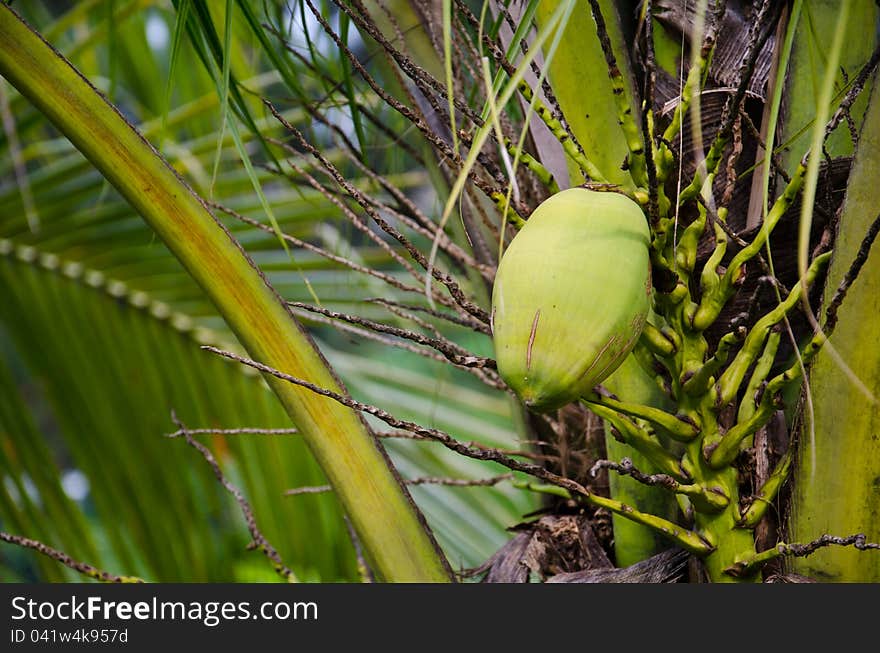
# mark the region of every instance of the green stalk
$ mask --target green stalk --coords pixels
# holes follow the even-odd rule
[[[715,488],[730,501],[721,512],[708,512],[697,506],[694,514],[695,530],[715,548],[703,560],[710,582],[756,582],[760,580],[760,575],[752,573],[736,579],[725,571],[734,562],[755,554],[754,536],[750,530],[740,528],[740,508],[737,470],[731,466],[716,470],[712,469],[704,458],[701,447],[701,438],[687,445],[687,462],[695,483],[708,488]],[[714,411],[711,395],[706,395],[701,402],[705,433],[716,433],[719,428]]]
[[[744,512],[740,523],[743,528],[753,529],[757,526],[772,506],[772,502],[776,497],[789,475],[793,459],[793,448],[789,448],[766,481],[752,498],[752,503]]]
[[[306,333],[297,324],[281,300],[237,244],[215,220],[199,198],[139,133],[57,52],[5,5],[0,6],[0,73],[27,98],[102,172],[162,239],[211,299],[252,358],[326,388],[340,391],[340,385]],[[437,582],[450,580],[451,572],[423,519],[393,471],[374,437],[356,412],[274,378],[266,379],[296,424],[337,493],[379,577],[388,582]]]
[[[579,142],[587,159],[594,165],[601,177],[594,177],[594,181],[605,180],[631,191],[635,186],[629,173],[621,169],[621,164],[630,154],[626,139],[622,137],[618,114],[628,104],[634,116],[637,108],[633,100],[633,94],[626,81],[632,79],[625,37],[620,26],[616,3],[600,0],[598,5],[603,15],[616,59],[620,77],[612,82],[602,47],[596,35],[597,29],[589,3],[584,0],[578,0],[576,8],[563,27],[564,31],[554,59],[547,63],[548,75],[557,100],[569,126]],[[539,26],[546,26],[559,4],[558,0],[545,0],[537,5],[536,20]],[[578,169],[571,169],[574,183],[581,177]],[[615,95],[615,87],[624,89],[619,98]]]

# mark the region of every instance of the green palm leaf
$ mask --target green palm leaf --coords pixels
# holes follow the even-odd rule
[[[247,532],[236,506],[192,449],[160,436],[173,430],[172,408],[188,427],[285,427],[290,422],[261,379],[198,350],[204,342],[234,348],[234,339],[195,283],[116,192],[16,94],[10,101],[31,193],[38,198],[39,230],[30,230],[19,186],[0,183],[1,288],[0,341],[15,364],[4,377],[3,452],[9,460],[0,510],[1,527],[38,538],[92,564],[154,580],[255,580],[275,577],[257,553],[246,552]],[[211,436],[206,442],[253,505],[260,527],[298,577],[307,580],[353,580],[356,573],[352,549],[337,501],[329,494],[283,498],[285,489],[327,482],[298,436]],[[143,39],[150,21],[173,21],[173,16],[129,3],[116,36],[125,64],[117,65],[114,96],[137,117],[147,138],[164,136],[163,147],[171,163],[207,195],[216,147],[218,101],[213,81],[193,66],[175,77],[172,112],[160,116],[167,58]],[[325,351],[355,395],[403,415],[430,424],[435,417],[463,439],[510,447],[516,443],[510,404],[444,367],[405,352],[380,372],[374,363],[377,351],[326,334],[336,345]],[[504,529],[533,507],[532,500],[508,488],[417,487],[412,491],[455,565],[475,566],[504,541]],[[383,284],[306,251],[287,258],[273,235],[230,219],[226,224],[288,300],[309,300],[305,277],[326,306],[346,307],[385,290]],[[296,188],[260,167],[255,171],[282,230],[376,267],[388,267],[388,255],[372,245],[345,246],[348,230],[335,207],[315,190]],[[74,48],[79,64],[105,69],[109,53],[99,35],[106,25],[78,7],[49,25],[36,7],[30,19],[56,36],[59,49]],[[388,449],[405,476],[471,478],[491,475],[493,468],[452,457],[423,442],[392,442]],[[212,196],[234,210],[265,222],[265,214],[227,132],[220,142],[220,165]],[[248,60],[232,61],[243,88],[269,89],[280,77]],[[84,474],[90,487],[86,499],[72,502],[57,480],[72,470]],[[245,144],[278,131],[275,121],[255,116],[251,131],[241,131]],[[40,561],[25,576],[57,580],[71,576],[53,563]],[[394,179],[402,189],[426,184],[423,173],[408,173]],[[40,390],[35,401],[13,400],[31,387]],[[3,179],[11,179],[11,156],[0,159]],[[180,60],[193,57],[183,39]],[[31,483],[37,488],[35,498],[25,490]],[[293,121],[303,111],[285,113]]]

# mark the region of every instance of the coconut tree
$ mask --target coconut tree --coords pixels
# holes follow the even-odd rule
[[[10,275],[25,269],[32,285],[17,284],[3,319],[26,366],[59,376],[57,404],[88,406],[87,419],[69,405],[65,439],[90,480],[107,467],[103,447],[116,447],[126,466],[92,491],[104,517],[126,499],[161,506],[164,487],[174,487],[194,502],[232,488],[230,468],[248,485],[238,496],[254,541],[285,579],[311,563],[311,551],[270,545],[296,536],[280,523],[267,539],[255,524],[276,514],[282,484],[310,497],[341,557],[318,575],[352,573],[354,548],[364,550],[361,567],[386,581],[453,579],[452,566],[474,566],[499,526],[517,526],[508,542],[472,572],[489,580],[666,580],[679,578],[689,554],[689,578],[716,582],[785,579],[875,580],[878,501],[873,486],[880,452],[870,439],[877,382],[873,345],[864,342],[873,313],[871,247],[878,225],[870,179],[877,124],[873,84],[878,58],[875,3],[670,2],[342,3],[271,6],[178,1],[174,6],[167,80],[185,69],[219,121],[200,138],[188,132],[187,103],[136,133],[94,88],[4,7],[0,73],[22,94],[7,101],[6,144],[15,176],[5,248]],[[114,403],[92,400],[102,374],[84,365],[112,332],[111,317],[64,349],[45,315],[25,318],[30,301],[75,278],[187,335],[164,363],[144,340],[119,357]],[[39,184],[57,190],[65,176],[37,169],[39,150],[18,136],[40,123],[28,100],[57,127],[142,217],[186,271],[115,214],[42,224]],[[145,438],[122,438],[139,393],[117,383],[136,368],[135,380],[164,391],[170,375],[182,388],[149,400],[180,404],[174,432],[201,452],[208,464],[187,461],[185,481],[161,478],[162,464],[132,465]],[[137,547],[117,535],[111,560],[147,576],[189,570],[204,531],[162,556],[184,516],[142,509]],[[18,491],[7,498],[3,518],[22,533],[38,521],[42,502],[29,498],[24,475],[49,454],[34,420],[21,417],[24,398],[8,402]],[[130,40],[110,30],[110,86],[124,67],[134,89],[172,88],[135,63]],[[209,450],[192,424],[280,424],[282,407],[298,432],[297,439],[219,433]],[[174,365],[194,376],[222,374],[238,379],[209,400],[177,397],[195,384],[168,371]],[[65,532],[31,532],[67,548],[77,526],[64,521]],[[53,474],[42,474],[55,511],[67,501]],[[333,496],[305,481],[315,460]],[[87,537],[70,554],[100,562]],[[338,510],[348,515],[354,546],[342,538]],[[77,19],[74,11],[56,21],[55,38]],[[238,413],[236,404],[252,407],[258,395],[266,413]],[[101,425],[102,450],[82,432]],[[408,493],[409,485],[445,487],[445,492]],[[444,476],[418,477],[413,472],[431,467]],[[208,326],[238,343],[224,346]],[[125,114],[137,103],[119,96]],[[222,568],[230,548],[212,558]],[[269,402],[261,377],[279,400]],[[74,335],[82,324],[65,315]]]

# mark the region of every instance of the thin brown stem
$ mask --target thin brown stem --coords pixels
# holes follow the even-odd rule
[[[714,548],[696,533],[682,528],[669,520],[642,512],[620,501],[597,495],[578,482],[555,473],[542,466],[517,460],[495,449],[479,449],[462,442],[442,431],[397,418],[380,408],[366,404],[275,369],[262,363],[210,346],[201,346],[205,350],[238,362],[285,381],[307,389],[316,394],[326,397],[353,409],[373,416],[396,428],[410,431],[426,437],[465,457],[497,463],[511,470],[525,473],[567,490],[590,504],[607,509],[628,519],[647,526],[663,534],[693,553],[706,556]]]
[[[826,310],[826,320],[822,330],[829,336],[837,324],[837,313],[851,285],[857,278],[870,253],[871,248],[880,230],[880,215],[879,213],[870,226],[850,267],[835,292]]]
[[[294,428],[269,428],[241,427],[237,428],[220,429],[218,428],[201,428],[182,430],[178,430],[168,434],[166,437],[171,438],[181,437],[187,434],[192,435],[265,435],[269,436],[292,435],[300,433]]]
[[[31,549],[58,562],[67,567],[74,570],[83,575],[98,581],[108,583],[145,583],[143,579],[133,576],[124,576],[116,575],[100,570],[93,566],[76,560],[65,553],[36,540],[0,531],[0,540],[21,547]]]
[[[295,137],[298,141],[330,174],[333,179],[350,195],[382,230],[401,244],[415,261],[426,270],[430,270],[432,276],[445,287],[462,308],[481,321],[488,323],[489,317],[485,310],[476,305],[468,299],[456,281],[448,274],[429,264],[426,256],[404,236],[384,220],[364,197],[362,192],[351,184],[341,173],[321,152],[305,139],[302,133],[286,120],[269,101],[264,101],[267,106],[273,114]]]
[[[355,271],[364,274],[374,277],[393,287],[405,292],[424,295],[424,287],[405,284],[394,276],[357,263],[346,258],[332,253],[313,244],[285,233],[280,234],[284,240],[296,246],[312,252]],[[271,227],[237,212],[216,202],[206,201],[208,205],[238,220],[271,234],[276,235],[275,230]],[[447,296],[434,292],[433,299],[448,308],[457,309],[458,305]]]
[[[395,307],[411,311],[422,312],[437,318],[450,322],[454,324],[472,329],[480,333],[491,336],[491,331],[488,326],[469,317],[464,317],[447,313],[442,311],[425,306],[403,303],[385,298],[375,297],[368,298],[364,301],[382,305],[389,307]]]
[[[299,302],[289,302],[290,306],[325,316],[336,320],[340,320],[372,330],[410,340],[419,344],[429,346],[444,355],[453,364],[464,367],[488,368],[493,370],[497,368],[495,361],[491,359],[474,355],[463,348],[445,338],[432,338],[416,332],[376,322],[363,318]]]
[[[172,411],[172,420],[189,445],[200,453],[211,468],[216,478],[227,491],[232,495],[239,506],[244,517],[251,536],[252,542],[249,548],[258,549],[269,559],[277,573],[288,582],[296,582],[296,575],[283,562],[277,551],[262,534],[257,525],[253,510],[241,491],[227,479],[215,457],[207,447],[194,439],[183,423],[177,417]]]

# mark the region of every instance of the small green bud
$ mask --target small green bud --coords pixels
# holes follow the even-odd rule
[[[644,326],[650,304],[651,287],[649,253],[650,234],[644,214],[637,204],[621,194],[576,188],[559,192],[541,204],[509,245],[500,262],[493,289],[492,306],[493,337],[499,373],[529,408],[538,411],[552,410],[579,398],[610,375],[632,350]]]

